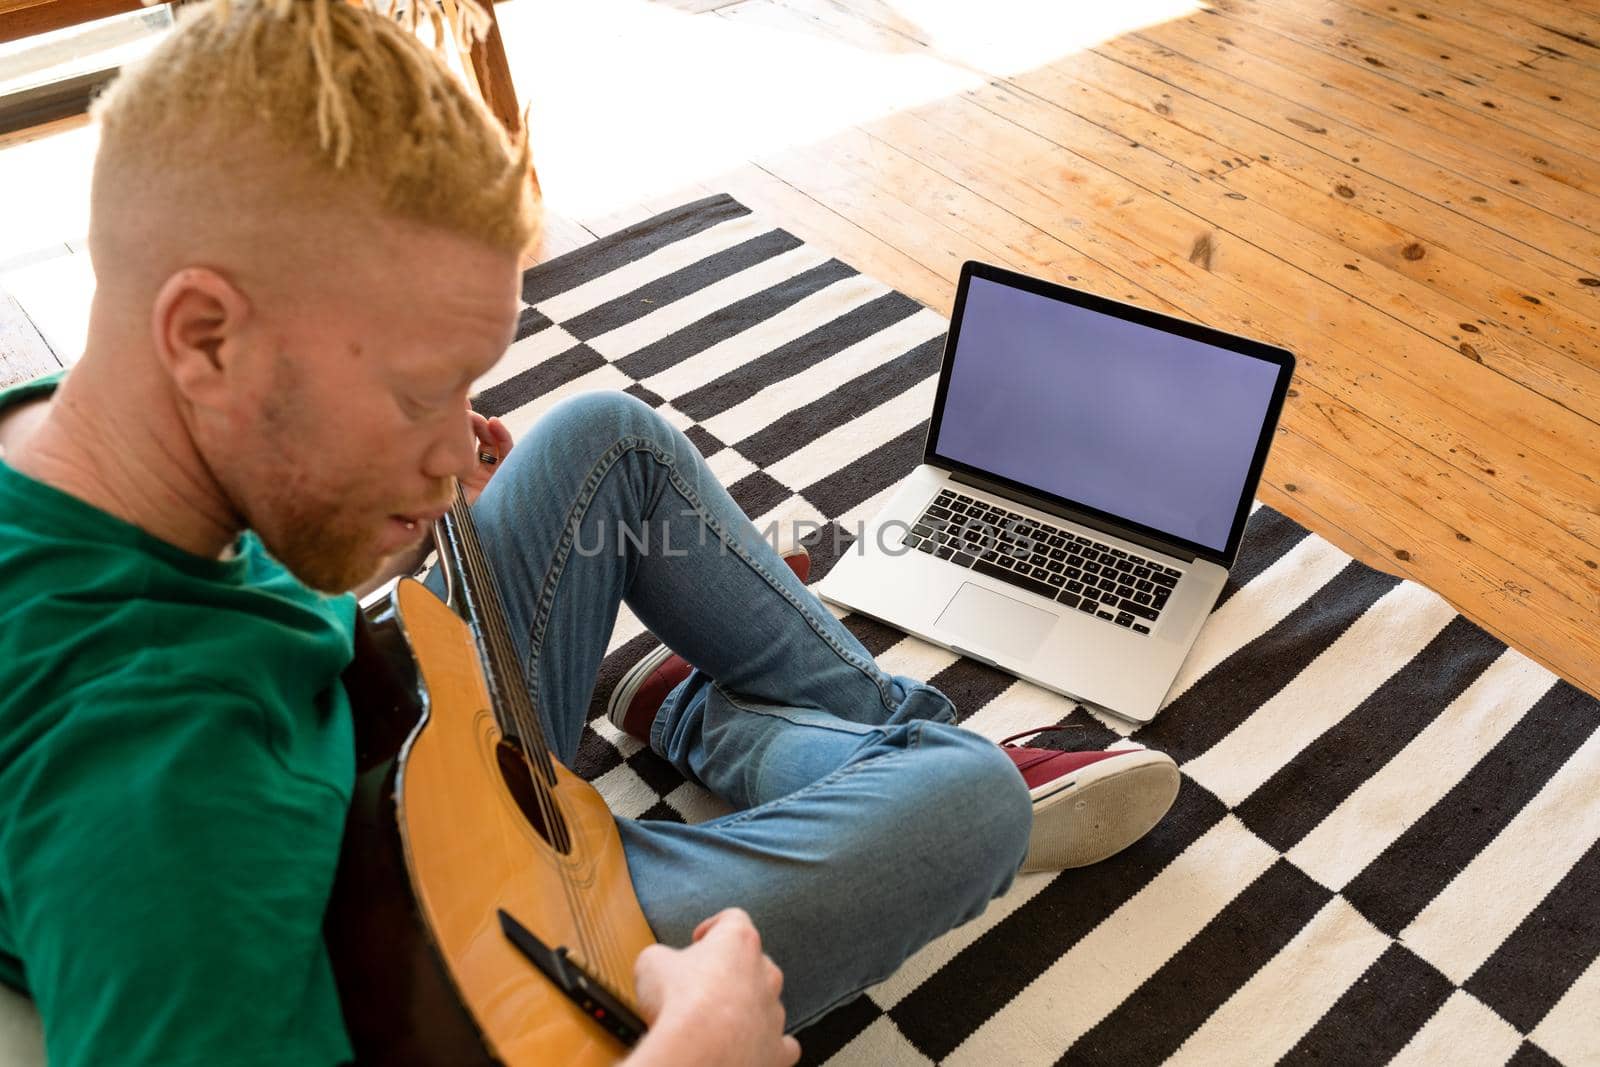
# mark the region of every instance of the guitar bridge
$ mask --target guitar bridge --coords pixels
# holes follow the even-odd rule
[[[552,949],[504,910],[497,911],[504,936],[565,994],[603,1029],[628,1048],[635,1045],[648,1028],[646,1023],[614,993],[573,959],[565,946]]]

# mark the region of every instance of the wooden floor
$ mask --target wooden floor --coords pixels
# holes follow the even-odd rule
[[[726,190],[810,242],[947,314],[961,262],[981,258],[1283,344],[1298,353],[1299,365],[1259,497],[1368,564],[1430,586],[1481,626],[1592,694],[1600,695],[1600,5],[1580,0],[1209,0],[1204,8],[1014,72],[952,59],[916,19],[929,0],[677,0],[660,5],[712,37],[741,26],[868,51],[965,63],[979,74],[971,90],[849,126],[817,142],[761,151],[733,170],[657,188],[631,209],[553,214],[539,258],[552,257],[692,196]],[[504,5],[501,17],[520,90],[538,84],[539,24],[543,9]],[[582,174],[583,152],[553,158],[536,143],[541,173]],[[583,112],[586,88],[530,100],[536,109]],[[588,57],[594,85],[629,77],[598,54]]]
[[[1297,374],[1258,496],[1367,564],[1430,586],[1478,624],[1592,694],[1600,695],[1600,6],[1580,0],[1210,0],[1203,9],[1013,75],[989,71],[981,88],[847,129],[823,142],[760,156],[739,169],[663,194],[633,211],[554,220],[545,258],[697,193],[727,190],[792,231],[947,314],[962,260],[985,259],[1282,344],[1298,353]],[[861,47],[899,52],[936,52],[894,0],[744,0],[693,16],[822,35]]]

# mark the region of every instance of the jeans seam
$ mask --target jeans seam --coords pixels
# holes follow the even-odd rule
[[[922,723],[918,721],[909,725],[907,744],[901,748],[896,748],[857,762],[847,764],[799,789],[758,806],[739,812],[716,824],[718,829],[739,825],[759,815],[764,814],[783,806],[796,799],[807,796],[820,788],[841,781],[857,771],[887,758],[920,748]]]
[[[763,702],[752,702],[742,700],[721,685],[713,682],[712,687],[731,705],[748,714],[771,714],[762,709]],[[881,724],[861,723],[835,715],[825,709],[794,706],[798,710],[812,711],[839,719],[839,721],[866,727],[868,732],[875,730],[882,731],[886,728]],[[843,730],[836,732],[849,734],[853,736],[865,736],[854,731]],[[817,728],[828,729],[834,728],[819,724]],[[766,705],[770,707],[785,707],[785,705]],[[808,724],[790,723],[793,725],[810,725]],[[784,718],[778,715],[773,717]]]
[[[656,443],[646,438],[627,435],[616,440],[595,462],[586,476],[563,522],[561,535],[552,553],[528,632],[528,652],[524,666],[524,672],[534,706],[538,707],[539,696],[536,663],[542,653],[542,644],[562,575],[580,526],[605,477],[626,452],[643,448],[661,456]]]
[[[837,641],[812,615],[808,608],[783,585],[780,579],[769,572],[745,550],[744,546],[734,541],[728,531],[723,530],[703,505],[698,494],[680,477],[674,465],[666,463],[669,481],[694,511],[701,522],[712,530],[724,544],[730,546],[740,558],[791,604],[815,633],[844,661],[873,683],[886,710],[896,710],[892,694],[885,682],[875,670],[875,666],[863,661]]]
[[[703,524],[793,606],[814,632],[843,660],[873,683],[886,710],[895,710],[891,692],[872,664],[865,663],[838,642],[813,618],[807,608],[738,544],[705,509],[698,494],[679,476],[673,459],[654,439],[630,434],[618,438],[592,465],[564,521],[561,536],[552,554],[528,633],[528,652],[523,670],[536,708],[539,699],[536,661],[542,653],[542,643],[561,577],[580,526],[605,477],[626,452],[647,450],[664,466],[669,481]]]

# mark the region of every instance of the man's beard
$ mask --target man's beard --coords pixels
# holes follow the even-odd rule
[[[292,507],[275,513],[270,529],[259,523],[255,528],[269,552],[300,581],[311,588],[328,593],[340,593],[350,590],[375,574],[386,556],[380,548],[382,535],[371,521],[363,525],[329,508]]]
[[[313,476],[316,452],[304,443],[316,439],[317,421],[292,359],[278,351],[272,366],[273,389],[262,403],[257,422],[232,436],[258,440],[259,446],[245,455],[245,466],[213,469],[242,515],[270,553],[302,583],[321,592],[344,593],[372,577],[395,549],[383,547],[391,532],[382,500],[366,500],[360,490],[373,484],[373,479],[350,476],[344,487],[318,487]]]

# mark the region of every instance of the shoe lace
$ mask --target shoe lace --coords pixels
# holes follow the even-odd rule
[[[1083,724],[1064,724],[1062,725],[1050,725],[1021,732],[1002,739],[998,744],[1004,746],[1015,740],[1043,733],[1061,730],[1081,729]]]

